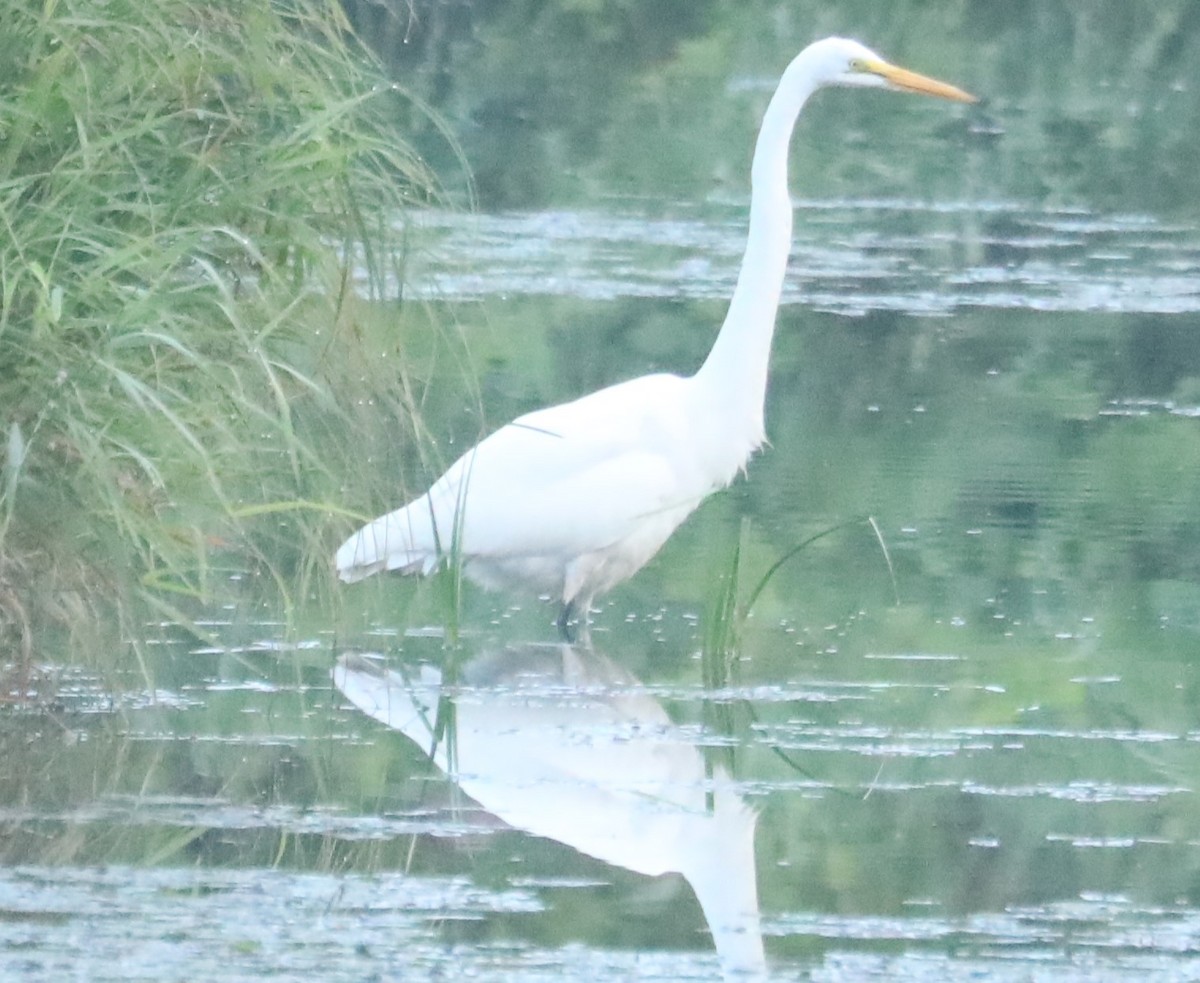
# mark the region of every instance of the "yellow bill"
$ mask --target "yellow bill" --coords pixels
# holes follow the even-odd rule
[[[976,97],[954,86],[891,64],[881,60],[872,60],[863,63],[863,69],[881,77],[894,87],[905,91],[929,95],[955,101],[971,103],[978,102]]]

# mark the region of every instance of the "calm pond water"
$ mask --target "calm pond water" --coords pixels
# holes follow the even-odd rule
[[[0,978],[33,980],[448,979],[1174,980],[1200,977],[1200,832],[1196,766],[1200,724],[1200,227],[1187,221],[955,189],[884,198],[802,198],[773,365],[766,448],[732,490],[704,505],[651,565],[595,612],[594,651],[555,644],[549,605],[468,591],[449,646],[443,584],[377,580],[347,588],[338,611],[314,604],[286,625],[247,571],[229,571],[237,601],[207,615],[205,645],[169,625],[147,625],[147,660],[117,689],[57,667],[55,713],[0,718]],[[473,215],[430,213],[416,222],[413,289],[459,321],[481,375],[476,394],[450,376],[429,398],[430,421],[445,457],[511,415],[642,372],[695,367],[711,342],[741,257],[745,199],[724,193],[694,199],[598,197],[580,208]],[[707,642],[723,588],[741,603],[729,644]],[[961,150],[921,109],[917,154]],[[423,481],[415,454],[398,447],[365,463]]]
[[[245,601],[213,615],[214,644],[202,647],[168,627],[150,628],[153,692],[135,677],[119,702],[84,676],[59,679],[59,715],[5,720],[3,824],[7,865],[0,874],[0,975],[34,979],[308,978],[709,979],[763,971],[781,979],[1172,979],[1200,973],[1200,834],[1196,826],[1197,477],[1200,350],[1176,315],[1194,310],[1199,232],[1137,217],[863,201],[804,204],[768,410],[773,443],[732,491],[703,507],[653,565],[596,612],[595,652],[552,645],[551,609],[530,600],[468,593],[459,648],[447,652],[438,587],[382,580],[349,590],[344,613],[306,612],[310,632],[286,633],[245,576]],[[564,213],[431,218],[430,289],[475,299],[486,411],[499,417],[652,365],[691,365],[703,354],[737,263],[737,208],[718,203],[702,215]],[[741,599],[778,558],[809,536],[840,525],[778,569],[741,625],[732,662],[703,651],[715,580],[725,583],[736,553]],[[478,424],[475,409],[446,413],[445,434]]]

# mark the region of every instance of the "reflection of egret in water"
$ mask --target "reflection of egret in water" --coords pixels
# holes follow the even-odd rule
[[[650,876],[677,872],[689,882],[706,917],[724,973],[741,980],[766,975],[759,919],[754,849],[756,814],[733,790],[731,777],[721,768],[707,769],[701,752],[675,728],[658,700],[636,689],[637,681],[603,655],[564,644],[522,647],[475,659],[462,668],[462,699],[455,694],[453,769],[441,740],[433,758],[471,798],[510,826],[563,843],[604,862]],[[427,666],[412,680],[358,655],[345,655],[332,672],[336,686],[360,710],[429,749],[439,697],[441,673]]]

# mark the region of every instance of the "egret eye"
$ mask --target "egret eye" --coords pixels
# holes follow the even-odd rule
[[[865,61],[860,58],[852,58],[849,63],[849,70],[853,72],[863,72],[867,71],[867,67]]]

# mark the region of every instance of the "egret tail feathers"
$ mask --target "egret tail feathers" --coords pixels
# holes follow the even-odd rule
[[[352,583],[384,571],[397,571],[403,574],[429,574],[437,564],[439,553],[435,546],[422,544],[420,522],[415,523],[410,509],[405,508],[379,518],[358,530],[339,547],[335,556],[335,565],[339,578],[346,583]]]

